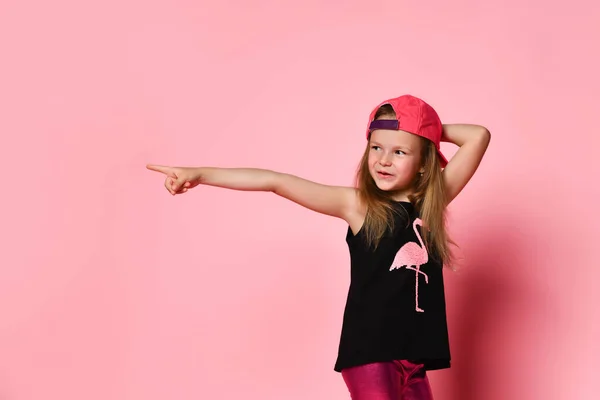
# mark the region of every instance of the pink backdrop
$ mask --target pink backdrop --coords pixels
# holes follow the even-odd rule
[[[497,1],[320,1],[286,2],[261,0],[220,2],[115,0],[93,1],[4,0],[0,5],[0,161],[2,168],[0,303],[0,398],[4,400],[349,399],[340,376],[332,370],[349,276],[344,222],[313,213],[271,194],[238,192],[202,187],[174,199],[163,189],[161,175],[144,170],[145,163],[267,167],[331,184],[350,184],[364,144],[364,127],[369,109],[381,99],[409,92],[434,104],[444,121],[482,123],[492,131],[492,144],[477,176],[451,207],[452,233],[461,246],[464,268],[447,277],[453,368],[430,374],[437,400],[590,399],[599,398],[600,334],[597,246],[598,235],[597,130],[600,7],[597,2]]]

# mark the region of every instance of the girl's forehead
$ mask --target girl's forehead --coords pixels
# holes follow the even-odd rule
[[[420,140],[419,136],[410,133],[405,131],[399,130],[374,130],[371,134],[371,141],[375,141],[381,144],[392,145],[406,145],[415,146],[419,144]]]

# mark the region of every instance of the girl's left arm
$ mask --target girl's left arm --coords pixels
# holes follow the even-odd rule
[[[443,172],[447,199],[447,203],[451,202],[463,189],[472,177],[477,169],[489,144],[491,135],[489,131],[483,126],[466,124],[445,124],[443,127],[442,141],[451,142],[460,148],[448,163]]]

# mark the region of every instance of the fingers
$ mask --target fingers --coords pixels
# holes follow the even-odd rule
[[[164,186],[172,195],[184,193],[190,188],[193,187],[191,182],[187,180],[183,175],[187,175],[180,169],[177,168],[166,166],[149,164],[145,166],[147,169],[165,174],[167,176],[165,180]]]
[[[173,189],[173,179],[169,177],[167,177],[164,184],[165,188],[172,194],[176,194],[175,193]]]
[[[186,193],[189,190],[186,188],[180,188],[179,190],[175,191],[171,191],[171,194],[174,195]]]
[[[180,178],[178,179],[174,179],[171,186],[173,191],[178,192],[181,188],[182,190],[184,183],[185,185],[185,181]]]
[[[187,192],[189,187],[190,187],[191,183],[186,181],[179,181],[176,179],[169,177],[168,176],[165,180],[165,186],[166,188],[172,195],[179,194]]]
[[[175,178],[177,178],[172,167],[166,166],[148,164],[146,167],[147,169],[165,174],[166,175]]]

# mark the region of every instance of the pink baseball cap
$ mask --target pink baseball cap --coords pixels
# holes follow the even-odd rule
[[[367,131],[367,139],[369,139],[372,131],[377,129],[396,130],[402,130],[425,138],[430,140],[435,144],[440,160],[441,167],[445,167],[448,162],[444,155],[440,152],[440,144],[442,133],[442,123],[437,113],[431,106],[420,99],[410,95],[403,95],[398,97],[384,101],[374,108],[370,115]],[[387,104],[391,105],[395,112],[397,118],[393,120],[374,120],[376,113],[380,107]]]

